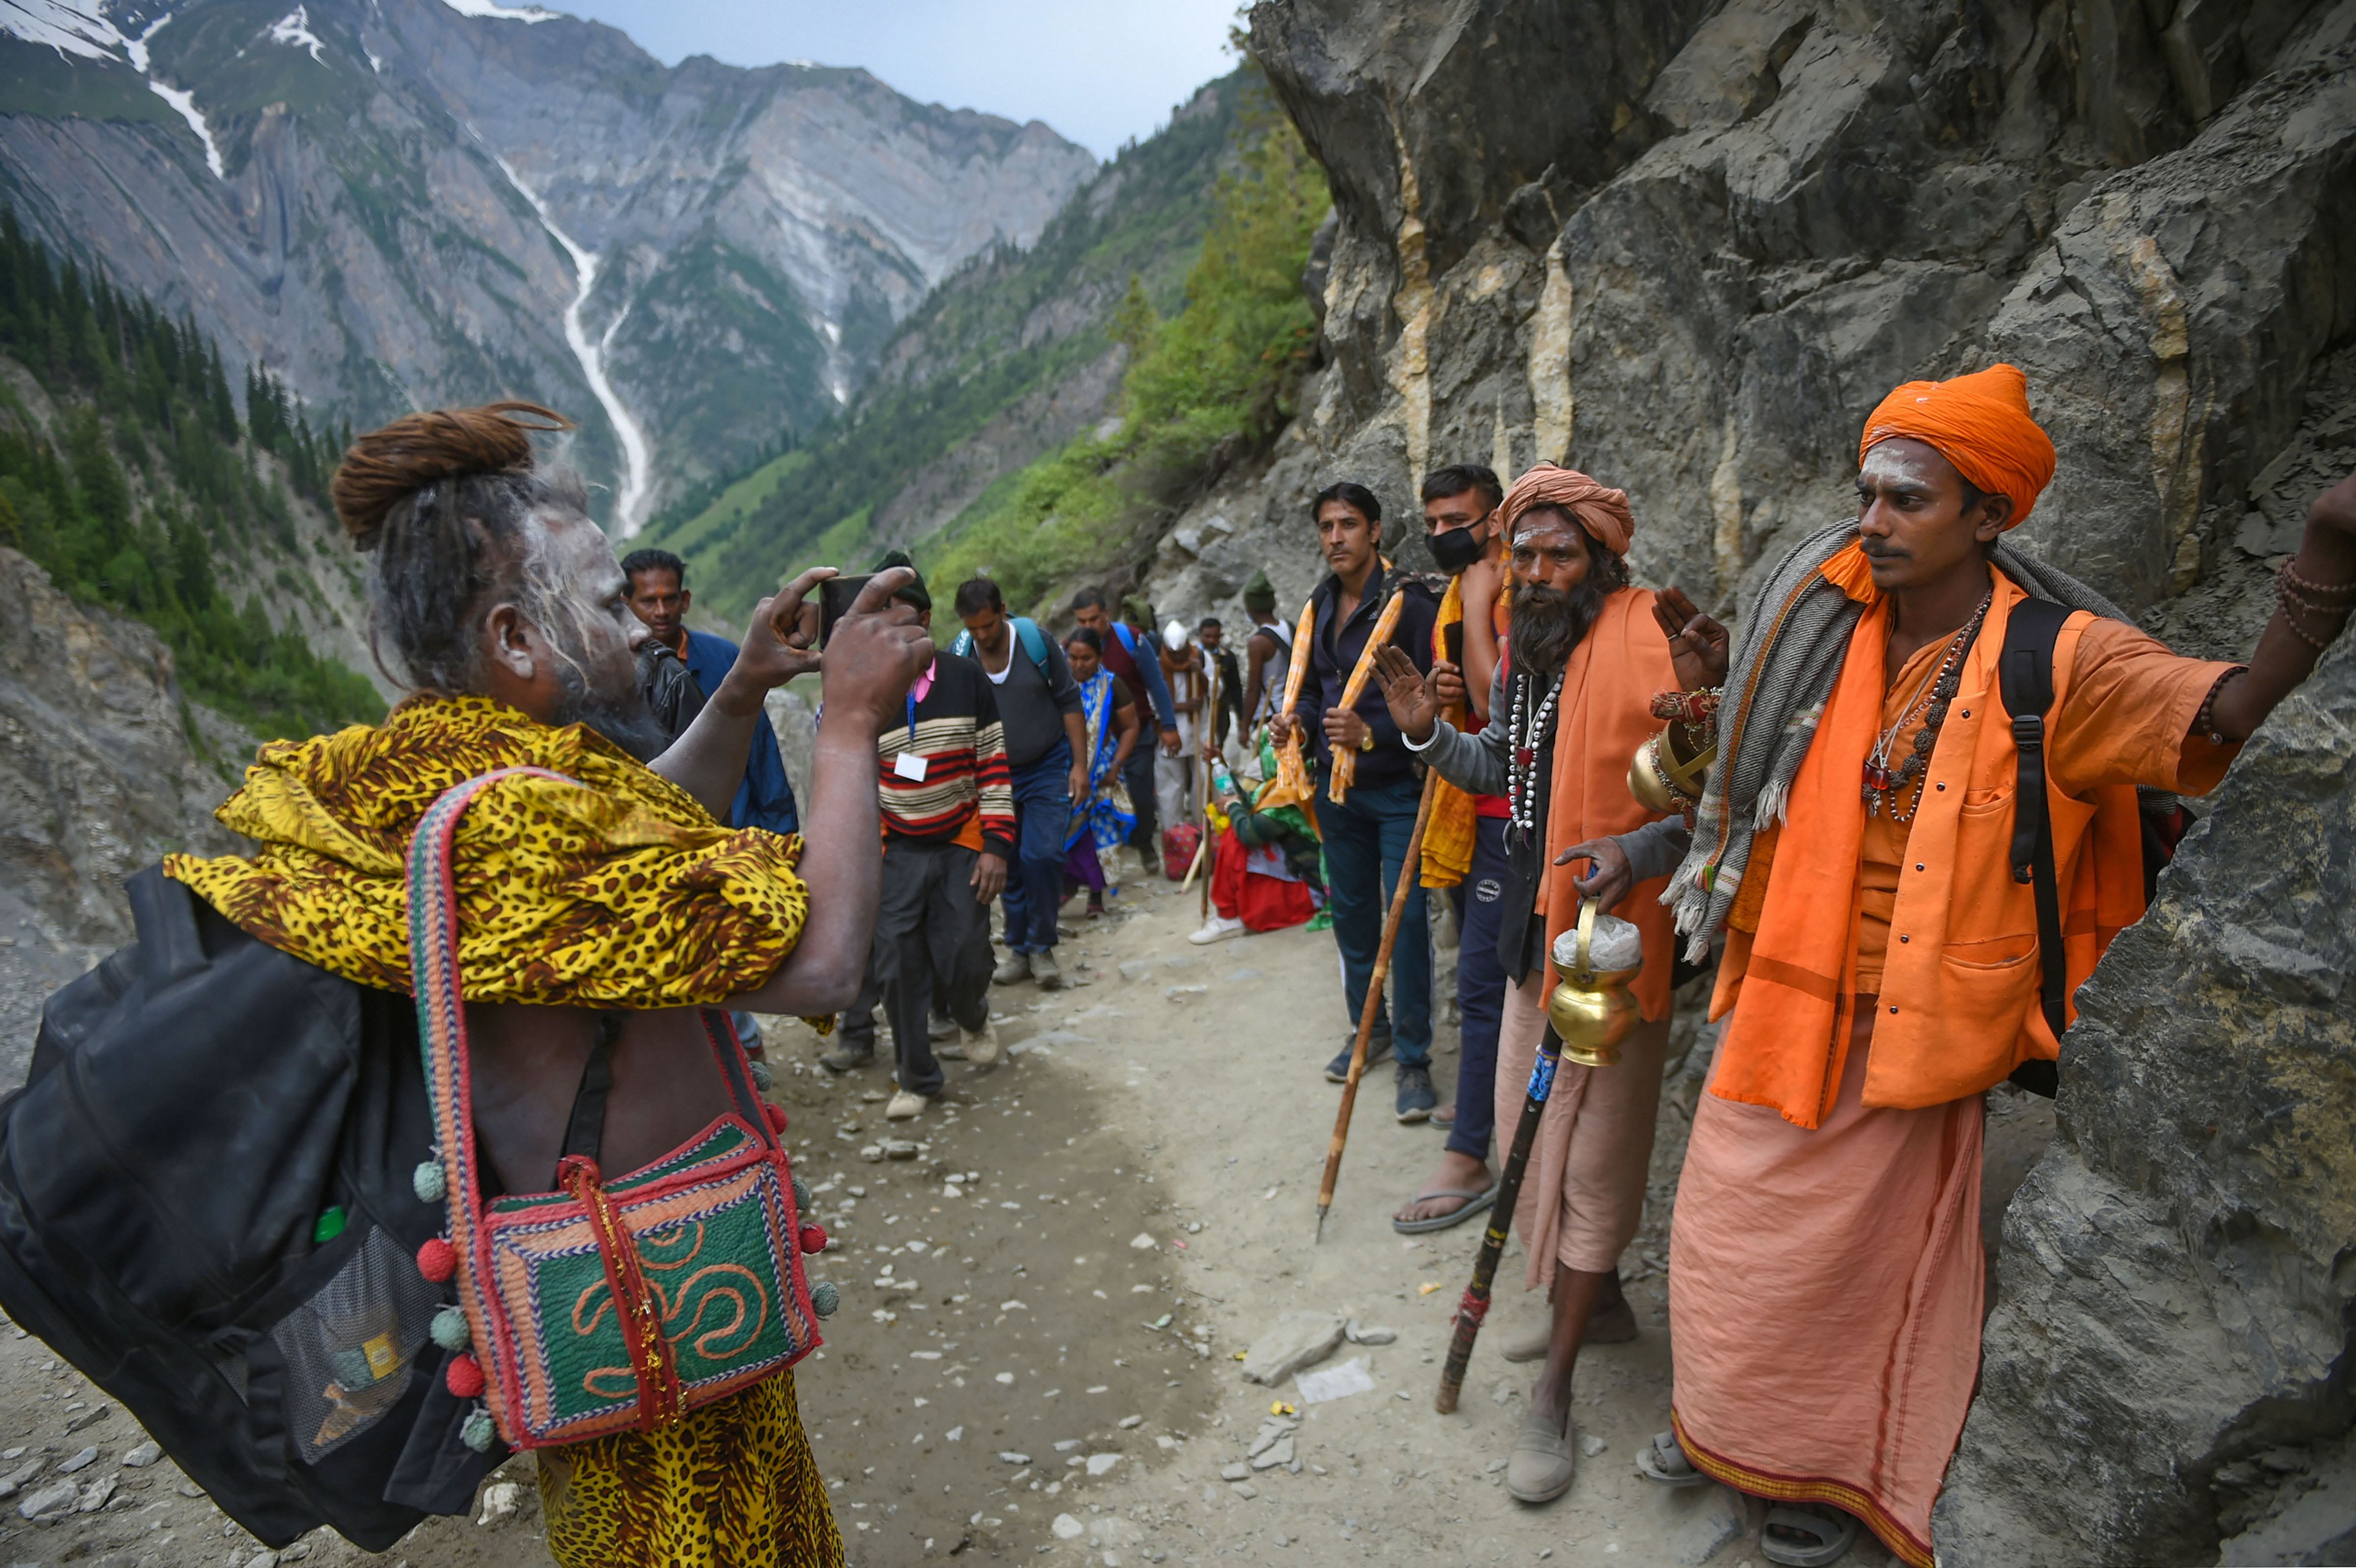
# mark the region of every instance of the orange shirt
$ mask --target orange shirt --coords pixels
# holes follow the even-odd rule
[[[1772,869],[1750,929],[1732,929],[1711,1013],[1733,1012],[1714,1090],[1731,1099],[1773,1105],[1800,1125],[1816,1125],[1826,1085],[1838,1083],[1858,998],[1872,995],[1879,1009],[1864,1096],[1867,1106],[1922,1107],[1980,1092],[2028,1059],[2059,1054],[2040,1008],[2034,890],[2013,880],[2009,860],[2018,759],[1997,688],[1996,663],[2019,587],[1997,573],[1994,599],[1925,771],[1921,805],[1910,825],[1865,818],[1858,785],[1873,719],[1912,692],[1912,680],[1884,678],[1887,614],[1879,603],[1859,619],[1842,677],[1794,790],[1787,824],[1762,838]],[[2193,717],[2229,665],[2180,657],[2132,625],[2080,613],[2070,617],[2057,640],[2047,748],[2048,799],[2062,903],[2067,984],[2073,994],[2118,931],[2140,917],[2144,907],[2136,784],[2197,795],[2215,786],[2237,749],[2190,735]]]

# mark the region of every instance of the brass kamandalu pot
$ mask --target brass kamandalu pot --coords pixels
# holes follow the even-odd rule
[[[1691,810],[1700,800],[1717,749],[1715,731],[1700,731],[1684,722],[1673,721],[1641,745],[1632,761],[1628,777],[1629,791],[1638,803],[1660,816]]]
[[[1547,1020],[1561,1041],[1564,1060],[1587,1067],[1611,1066],[1620,1061],[1619,1044],[1629,1036],[1641,1018],[1639,1005],[1629,987],[1642,965],[1599,972],[1590,964],[1591,942],[1599,907],[1593,900],[1584,901],[1576,929],[1559,935],[1548,958],[1558,982],[1547,997]]]

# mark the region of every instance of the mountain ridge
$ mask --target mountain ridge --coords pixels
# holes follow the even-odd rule
[[[362,424],[419,404],[530,395],[583,418],[580,460],[608,493],[600,508],[625,531],[679,489],[742,466],[789,431],[814,429],[864,383],[880,344],[936,283],[981,247],[1033,240],[1097,162],[1045,126],[909,101],[860,68],[725,65],[700,56],[666,67],[615,28],[530,7],[478,6],[474,16],[437,0],[198,0],[179,7],[26,0],[0,22],[0,187],[40,239],[104,262],[112,274],[287,379],[310,403]]]

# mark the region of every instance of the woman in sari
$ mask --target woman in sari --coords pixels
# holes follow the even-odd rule
[[[1087,912],[1092,917],[1103,914],[1106,880],[1098,851],[1118,848],[1134,829],[1136,819],[1120,774],[1141,728],[1138,712],[1127,688],[1102,666],[1103,635],[1092,627],[1076,628],[1065,645],[1074,677],[1080,688],[1087,727],[1089,793],[1086,803],[1075,808],[1066,865],[1066,889],[1084,886],[1089,890]]]

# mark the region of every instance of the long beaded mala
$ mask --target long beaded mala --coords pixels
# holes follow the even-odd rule
[[[1893,823],[1908,823],[1918,809],[1922,796],[1919,781],[1927,768],[1929,756],[1960,683],[1961,667],[1992,603],[1992,588],[1965,624],[1956,633],[1936,671],[1904,708],[1897,723],[1881,731],[1864,765],[1862,795],[1869,817],[1887,809]],[[1910,752],[1896,768],[1890,765],[1890,749],[1918,709],[1923,713],[1923,725],[1914,737]],[[1898,798],[1911,783],[1916,785],[1912,804],[1901,813]]]
[[[1551,725],[1563,678],[1558,673],[1543,699],[1533,708],[1531,695],[1533,683],[1526,675],[1516,673],[1508,731],[1510,752],[1508,774],[1509,836],[1517,848],[1526,848],[1536,838],[1537,757]]]

